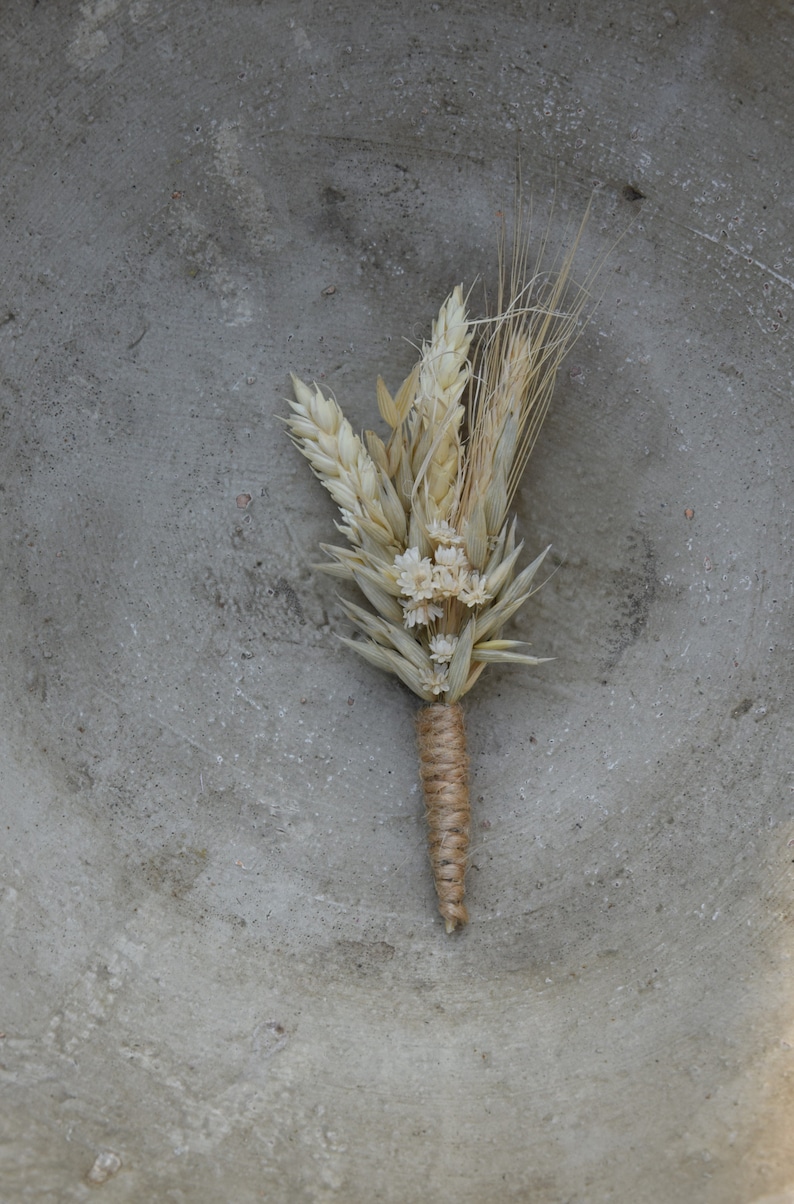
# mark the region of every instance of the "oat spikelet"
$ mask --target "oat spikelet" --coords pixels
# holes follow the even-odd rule
[[[346,600],[341,603],[360,638],[342,640],[375,666],[395,675],[426,703],[417,720],[421,775],[426,803],[431,861],[441,914],[450,933],[469,921],[463,899],[469,828],[468,765],[461,701],[490,663],[541,664],[522,642],[502,637],[502,629],[535,590],[534,580],[548,549],[518,570],[522,549],[508,512],[550,401],[558,368],[582,327],[589,290],[571,284],[571,268],[584,223],[564,254],[548,268],[542,264],[545,242],[530,272],[529,246],[518,221],[510,263],[506,263],[504,230],[500,244],[500,280],[495,313],[475,323],[468,318],[462,286],[457,286],[442,305],[416,366],[393,398],[382,379],[377,379],[377,408],[390,431],[385,439],[368,430],[364,443],[353,431],[335,399],[293,377],[294,398],[287,422],[293,440],[342,511],[337,527],[349,546],[322,545],[329,560],[324,570],[355,583],[369,606]]]
[[[338,505],[345,520],[342,530],[354,546],[367,547],[376,555],[379,549],[398,550],[405,535],[404,513],[398,505],[393,515],[391,501],[394,490],[374,463],[335,400],[324,395],[318,386],[311,389],[293,375],[292,380],[296,401],[291,403],[294,413],[289,422],[292,437],[309,461],[316,474]],[[396,532],[386,512],[386,507],[396,519]]]

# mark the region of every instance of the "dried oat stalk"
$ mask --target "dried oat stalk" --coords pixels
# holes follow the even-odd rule
[[[559,365],[577,336],[589,295],[586,287],[572,286],[569,273],[584,222],[567,252],[547,270],[540,262],[529,272],[527,241],[517,232],[509,264],[504,261],[504,231],[500,246],[500,284],[495,314],[475,323],[468,318],[463,290],[458,285],[443,304],[416,366],[393,398],[382,379],[377,380],[377,404],[389,432],[385,439],[368,430],[361,441],[332,397],[292,376],[295,397],[288,423],[291,436],[341,510],[342,521],[336,524],[348,545],[322,545],[330,561],[321,568],[355,583],[369,606],[343,601],[344,610],[361,637],[343,641],[375,666],[399,677],[427,705],[420,710],[417,723],[421,775],[426,802],[431,864],[447,933],[463,927],[469,921],[463,898],[469,839],[468,763],[461,701],[489,663],[540,664],[521,641],[502,638],[502,629],[536,589],[535,579],[548,548],[517,572],[522,546],[508,512],[548,406]]]

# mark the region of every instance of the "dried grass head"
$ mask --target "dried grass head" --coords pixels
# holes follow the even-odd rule
[[[361,638],[343,640],[369,662],[399,677],[416,695],[428,702],[455,704],[471,689],[488,663],[540,664],[523,642],[502,638],[502,628],[537,588],[534,581],[548,548],[518,572],[522,549],[509,510],[550,402],[559,366],[585,325],[595,270],[578,286],[572,278],[573,264],[588,214],[563,254],[549,263],[545,236],[535,257],[530,256],[529,227],[517,219],[510,254],[504,225],[499,246],[499,276],[495,312],[475,321],[469,318],[462,286],[457,286],[443,303],[415,367],[393,397],[380,377],[376,387],[378,409],[389,431],[385,438],[367,430],[363,440],[355,434],[335,399],[293,377],[294,399],[288,423],[291,436],[341,510],[338,527],[348,546],[322,545],[330,560],[323,569],[358,586],[369,607],[345,600],[342,605]]]

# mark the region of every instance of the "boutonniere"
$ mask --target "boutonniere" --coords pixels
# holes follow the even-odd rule
[[[464,900],[470,819],[465,723],[461,703],[488,665],[542,663],[521,641],[502,637],[504,627],[537,588],[536,577],[549,548],[538,551],[526,566],[510,507],[549,405],[558,368],[582,328],[589,290],[572,282],[571,268],[584,223],[568,248],[549,268],[530,260],[527,242],[518,229],[508,258],[502,229],[499,281],[495,312],[473,321],[462,286],[455,287],[440,308],[414,369],[393,396],[379,377],[376,388],[378,411],[389,433],[356,435],[333,396],[292,376],[294,394],[288,424],[291,436],[341,511],[337,527],[347,545],[321,545],[328,558],[322,569],[357,586],[363,603],[345,600],[342,607],[359,635],[342,641],[375,666],[397,676],[423,702],[417,717],[420,774],[425,797],[430,859],[441,913],[449,934],[469,922]]]

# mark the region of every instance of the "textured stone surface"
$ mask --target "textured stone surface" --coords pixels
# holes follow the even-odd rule
[[[56,6],[8,0],[2,11],[2,550],[1,752],[3,1199],[46,1201],[320,1201],[742,1204],[792,1199],[791,866],[792,862],[791,383],[792,228],[791,7],[773,3],[405,3],[339,4],[110,0]],[[375,374],[397,386],[442,299],[457,281],[492,277],[496,211],[510,204],[517,146],[542,229],[556,183],[555,240],[596,192],[581,270],[624,234],[597,286],[602,304],[569,360],[517,507],[529,554],[552,541],[559,568],[515,626],[553,665],[485,675],[466,708],[476,810],[469,930],[450,940],[437,916],[423,838],[410,696],[334,641],[345,626],[330,582],[311,573],[319,541],[333,537],[333,507],[279,427],[290,369],[331,387],[357,427],[375,422]]]

